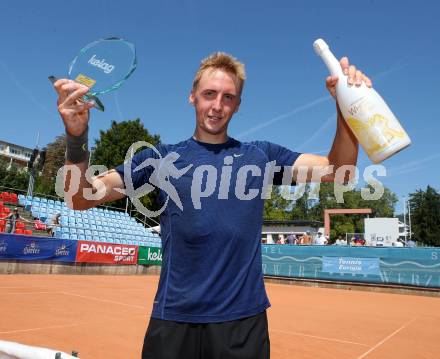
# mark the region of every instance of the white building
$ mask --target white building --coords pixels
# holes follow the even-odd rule
[[[264,243],[271,244],[275,243],[279,235],[282,235],[286,238],[288,235],[293,234],[300,236],[307,232],[311,233],[312,237],[317,233],[320,227],[322,227],[323,223],[318,221],[296,220],[264,220],[262,230],[262,242]]]
[[[4,159],[9,162],[10,165],[14,164],[20,167],[26,167],[30,159],[33,149],[3,141],[0,140],[0,158]]]

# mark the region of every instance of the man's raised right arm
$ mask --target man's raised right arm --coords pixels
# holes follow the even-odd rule
[[[113,201],[124,197],[124,183],[119,173],[114,170],[110,170],[95,177],[88,173],[89,156],[88,145],[88,133],[89,109],[93,107],[93,102],[86,102],[82,101],[82,97],[89,91],[88,87],[67,79],[61,79],[54,82],[54,87],[58,94],[58,109],[64,124],[66,131],[66,140],[67,144],[63,183],[64,187],[65,200],[68,206],[73,209],[83,210],[91,208],[106,202]]]

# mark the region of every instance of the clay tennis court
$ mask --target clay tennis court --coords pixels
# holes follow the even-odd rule
[[[440,358],[440,299],[431,297],[297,286],[267,283],[267,289],[272,305],[268,311],[271,339],[271,358],[279,359],[292,358],[350,358],[355,359],[370,358]],[[140,352],[158,280],[158,276],[24,275],[0,275],[0,339],[61,350],[69,353],[73,350],[79,351],[79,358],[140,358]]]

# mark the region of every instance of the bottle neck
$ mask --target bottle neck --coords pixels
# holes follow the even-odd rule
[[[322,59],[326,65],[329,70],[331,75],[334,76],[342,77],[343,75],[342,69],[340,63],[329,49],[326,49],[322,51],[320,55]]]

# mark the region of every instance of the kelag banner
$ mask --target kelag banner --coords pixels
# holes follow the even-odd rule
[[[75,262],[77,247],[77,241],[71,240],[63,240],[57,239],[7,234],[0,234],[0,259],[29,260],[46,260],[62,262]]]
[[[370,283],[396,284],[440,288],[440,248],[402,248],[331,246],[306,246],[284,245],[262,245],[262,262],[264,275],[343,281],[354,281]]]
[[[100,263],[113,264],[136,264],[138,255],[138,247],[134,245],[116,244],[99,242],[85,241],[78,241],[78,245],[76,258],[76,262]]]
[[[163,264],[162,263],[162,255],[161,248],[153,247],[143,247],[142,245],[139,249],[138,260],[138,264],[159,265]]]

